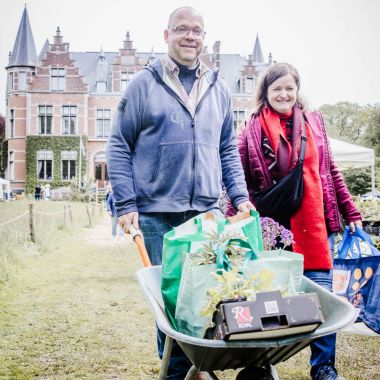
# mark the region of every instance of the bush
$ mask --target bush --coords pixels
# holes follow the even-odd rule
[[[349,190],[352,195],[361,195],[371,190],[371,177],[369,169],[352,169],[343,172],[344,179],[347,186]]]

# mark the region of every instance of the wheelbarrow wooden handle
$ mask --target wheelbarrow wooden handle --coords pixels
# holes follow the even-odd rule
[[[140,257],[143,263],[144,267],[152,267],[151,262],[146,249],[142,235],[142,232],[138,229],[137,229],[132,226],[131,226],[129,231],[131,235],[137,246]]]

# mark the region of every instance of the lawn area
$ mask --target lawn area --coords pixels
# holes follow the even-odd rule
[[[157,379],[159,367],[156,351],[155,323],[133,274],[141,266],[134,245],[130,240],[115,241],[110,238],[110,221],[105,215],[95,227],[88,228],[88,221],[84,204],[73,204],[72,208],[74,224],[65,227],[58,220],[58,229],[53,229],[52,222],[46,223],[47,238],[36,229],[36,237],[41,236],[41,242],[31,243],[15,233],[25,250],[19,250],[9,275],[0,286],[0,379],[25,380],[33,379],[52,380],[90,379],[95,380],[118,379],[122,380]],[[367,338],[341,333],[338,337],[338,357],[337,365],[341,374],[349,380],[379,379],[380,367],[379,361],[380,341],[376,338]],[[308,380],[308,349],[277,366],[281,380]],[[42,202],[34,206],[46,212],[57,212],[62,210],[63,202]],[[234,370],[218,374],[221,379],[235,379]],[[10,204],[19,208],[14,215],[21,214],[25,208],[18,201]],[[0,222],[10,219],[2,214],[4,204],[0,204]],[[2,243],[0,250],[2,256],[5,248]]]
[[[31,256],[56,251],[66,240],[69,236],[73,236],[77,233],[83,234],[83,227],[89,227],[89,218],[85,207],[89,208],[90,218],[92,223],[97,222],[101,216],[101,208],[88,204],[76,202],[63,202],[18,200],[18,201],[0,203],[0,286],[7,281],[12,274],[14,269]],[[35,243],[31,242],[30,218],[29,207],[30,203],[33,207],[33,228]]]

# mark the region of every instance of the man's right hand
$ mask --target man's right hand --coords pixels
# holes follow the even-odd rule
[[[138,212],[130,212],[119,217],[118,220],[119,223],[125,233],[129,233],[129,231],[132,224],[134,228],[137,229],[139,228],[138,221],[138,216],[139,216]]]

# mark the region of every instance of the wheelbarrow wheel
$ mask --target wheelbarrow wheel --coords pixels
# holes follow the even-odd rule
[[[236,378],[236,380],[277,380],[272,376],[271,372],[270,368],[257,367],[252,365],[245,368],[239,372]]]

